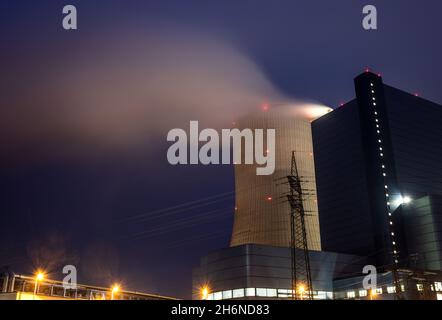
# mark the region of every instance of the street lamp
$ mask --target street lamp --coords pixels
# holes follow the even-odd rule
[[[298,291],[300,295],[300,299],[303,300],[303,296],[305,292],[305,288],[304,285],[299,285],[298,290]]]
[[[206,300],[208,299],[209,291],[210,291],[208,287],[209,286],[203,286],[200,290],[201,301],[202,300]]]
[[[39,282],[41,282],[43,279],[44,281],[45,275],[42,271],[38,271],[36,274],[35,279],[34,291],[34,295],[36,295],[38,290],[38,286]]]
[[[377,295],[376,289],[372,288],[370,290],[370,300],[372,300],[376,299],[376,295]]]
[[[115,294],[117,294],[120,290],[120,289],[119,285],[115,285],[112,287],[111,294],[111,300],[114,300]]]

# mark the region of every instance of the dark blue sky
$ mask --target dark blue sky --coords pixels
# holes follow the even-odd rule
[[[0,6],[0,31],[2,44],[0,56],[2,96],[7,93],[8,99],[1,99],[0,114],[16,107],[14,98],[39,81],[30,75],[44,75],[51,65],[69,63],[71,58],[82,54],[84,41],[94,34],[105,34],[126,26],[138,31],[147,31],[154,26],[171,26],[199,31],[206,35],[224,39],[242,51],[260,68],[276,87],[289,96],[313,99],[333,107],[353,97],[353,79],[366,65],[383,74],[384,82],[410,92],[418,92],[424,97],[441,104],[442,63],[441,20],[442,3],[438,0],[401,0],[379,1],[342,0],[332,1],[307,0],[165,1],[42,1],[2,0]],[[0,170],[0,265],[10,265],[14,271],[29,273],[49,259],[59,264],[74,263],[80,271],[79,282],[91,282],[106,286],[119,279],[126,288],[183,297],[191,297],[191,270],[201,255],[228,245],[233,212],[233,170],[230,166],[210,167],[170,167],[165,160],[166,145],[156,146],[154,154],[105,152],[86,161],[67,157],[51,157],[58,145],[66,144],[62,137],[40,152],[47,153],[43,160],[33,161],[31,145],[25,153],[14,154],[16,141],[7,135],[0,138],[2,166]],[[61,29],[61,11],[64,4],[76,4],[79,17],[79,30],[68,33]],[[362,29],[362,7],[367,4],[376,4],[379,16],[379,30],[369,32]],[[50,265],[54,277],[60,277],[59,265]],[[153,117],[161,118],[168,110],[159,110]],[[46,108],[48,121],[58,121]],[[143,219],[126,220],[138,214],[144,214]],[[32,120],[33,110],[26,116]]]

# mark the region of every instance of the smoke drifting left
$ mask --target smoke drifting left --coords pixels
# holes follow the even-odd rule
[[[187,126],[190,120],[198,120],[207,127],[229,127],[234,119],[259,108],[264,101],[285,101],[252,60],[225,41],[189,31],[163,28],[157,32],[142,33],[131,30],[108,31],[104,34],[90,35],[76,43],[77,49],[67,48],[54,58],[54,53],[44,52],[26,62],[20,59],[3,60],[11,80],[5,93],[0,98],[0,160],[68,157],[81,158],[104,152],[121,152],[152,149],[160,141],[164,140],[169,129]]]

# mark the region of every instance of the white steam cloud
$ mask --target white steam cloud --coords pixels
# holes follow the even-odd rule
[[[235,119],[260,107],[265,101],[288,101],[272,85],[252,60],[226,42],[191,32],[162,31],[161,33],[139,34],[128,32],[115,33],[111,36],[94,37],[82,45],[80,50],[67,54],[48,64],[46,68],[33,77],[31,72],[24,74],[22,83],[10,93],[3,96],[3,104],[9,106],[1,111],[0,124],[0,153],[12,153],[31,149],[57,152],[72,152],[102,150],[121,150],[150,146],[160,139],[164,139],[168,130],[178,127],[187,127],[190,120],[197,120],[207,127],[229,127]]]

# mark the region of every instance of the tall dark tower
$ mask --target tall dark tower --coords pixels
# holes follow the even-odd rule
[[[380,268],[393,268],[410,265],[410,255],[416,253],[423,257],[421,267],[440,266],[442,261],[442,239],[439,235],[442,230],[442,221],[437,216],[442,207],[436,208],[439,202],[433,200],[420,218],[412,211],[414,201],[428,194],[442,194],[442,106],[384,84],[380,76],[370,72],[366,72],[355,78],[356,98],[330,113],[316,120],[312,124],[320,224],[323,250],[327,250],[367,256]],[[426,220],[432,218],[431,236],[423,229],[408,232],[411,221],[425,228]]]

